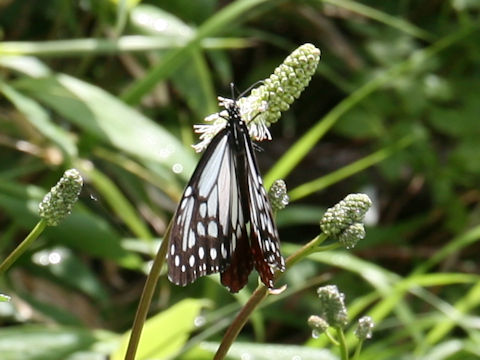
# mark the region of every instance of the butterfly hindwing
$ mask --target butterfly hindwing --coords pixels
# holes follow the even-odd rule
[[[269,287],[273,289],[274,271],[278,270],[284,271],[285,265],[283,257],[281,256],[279,246],[280,244],[278,232],[273,217],[273,213],[257,164],[252,144],[248,136],[245,137],[245,153],[247,168],[247,175],[246,175],[249,197],[248,202],[250,210],[250,224],[251,229],[250,240],[251,248],[256,268],[260,275],[262,282]]]

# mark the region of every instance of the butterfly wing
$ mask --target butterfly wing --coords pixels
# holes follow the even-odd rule
[[[231,133],[226,127],[213,138],[199,162],[184,193],[174,217],[169,239],[168,258],[168,278],[175,284],[184,286],[194,281],[200,276],[223,271],[229,263],[230,255],[234,248],[231,242],[231,205],[236,194],[231,190],[237,184],[232,182],[232,175],[234,171],[234,164],[231,143]]]
[[[247,171],[248,201],[250,217],[250,245],[255,267],[258,272],[263,283],[269,288],[273,288],[274,272],[276,270],[285,271],[285,263],[283,258],[280,253],[280,244],[278,232],[273,217],[272,209],[266,193],[258,167],[252,144],[250,139],[247,134],[244,139],[245,143],[245,154]]]
[[[279,250],[279,237],[273,218],[271,207],[260,175],[246,125],[241,119],[237,105],[233,103],[231,107],[227,108],[229,115],[229,124],[213,138],[197,166],[187,187],[174,217],[169,239],[168,258],[168,278],[175,284],[184,286],[201,276],[217,272],[221,272],[221,282],[232,292],[237,292],[246,285],[249,275],[254,265],[257,270],[263,283],[272,289],[275,269],[284,270],[285,264]]]
[[[250,221],[250,209],[248,205],[249,198],[248,195],[247,172],[244,144],[242,140],[242,132],[238,131],[238,121],[231,124],[237,128],[232,135],[233,162],[235,173],[232,182],[231,227],[230,239],[233,244],[230,262],[226,269],[221,274],[221,282],[232,292],[237,292],[244,287],[253,268],[253,258],[250,246],[249,235],[247,225]]]

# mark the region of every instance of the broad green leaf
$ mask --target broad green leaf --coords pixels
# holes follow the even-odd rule
[[[97,340],[92,332],[84,329],[66,328],[59,328],[35,326],[13,326],[0,329],[0,356],[2,360],[64,360],[67,355],[75,351],[83,349],[87,349]]]
[[[196,50],[192,52],[192,60],[186,64],[182,64],[172,80],[183,96],[192,110],[195,111],[199,121],[208,115],[215,112],[217,107],[212,81],[205,59],[200,51]],[[154,35],[160,37],[165,37],[175,39],[179,41],[186,41],[194,36],[195,30],[173,15],[155,6],[142,4],[134,8],[131,12],[130,17],[132,23],[137,30],[143,34]]]
[[[141,338],[136,358],[137,360],[160,359],[165,359],[174,356],[182,347],[189,337],[191,332],[195,329],[194,321],[202,307],[205,305],[205,301],[194,299],[185,299],[170,308],[147,320],[143,329]],[[112,355],[111,360],[123,360],[127,346],[130,332],[123,335],[122,346]]]
[[[330,351],[326,349],[317,349],[304,346],[290,345],[264,344],[248,343],[235,342],[228,351],[227,360],[241,360],[245,359],[266,360],[290,360],[294,359],[311,360],[338,360],[339,358]],[[204,360],[211,359],[213,355],[219,347],[219,343],[209,342],[202,342],[199,346],[182,357],[183,360]]]
[[[97,278],[93,270],[89,267],[73,252],[68,248],[60,246],[41,250],[32,254],[32,268],[34,273],[38,276],[44,276],[57,284],[63,284],[70,288],[79,290],[101,304],[108,299],[108,293]]]
[[[97,215],[91,213],[78,201],[74,207],[72,213],[56,227],[48,227],[42,235],[46,237],[55,244],[64,245],[81,250],[86,253],[115,261],[123,266],[130,268],[139,268],[143,265],[141,259],[135,254],[129,252],[122,248],[120,235],[116,233],[107,221]],[[45,193],[42,189],[31,185],[27,186],[4,181],[0,182],[0,208],[25,229],[31,229],[39,221],[38,204]]]
[[[130,21],[137,31],[147,34],[182,39],[180,40],[191,38],[195,32],[193,29],[177,17],[172,14],[152,5],[145,4],[141,4],[133,8],[130,14]]]
[[[42,77],[50,75],[51,73],[50,69],[42,62],[38,58],[29,56],[1,56],[4,49],[5,43],[0,43],[0,66],[13,70],[16,72],[27,75],[31,77]]]
[[[40,133],[55,143],[66,153],[70,156],[76,156],[78,151],[74,142],[68,133],[50,120],[48,114],[36,101],[21,94],[5,83],[0,82],[0,90],[17,108],[25,117]]]
[[[171,169],[173,166],[184,169],[179,175],[187,178],[196,161],[192,153],[187,151],[177,139],[160,126],[100,88],[67,75],[60,74],[53,77],[38,79],[24,79],[18,82],[18,86],[27,89],[31,94],[47,104],[64,117],[86,132],[102,141],[115,147],[119,150],[137,157],[158,162]]]

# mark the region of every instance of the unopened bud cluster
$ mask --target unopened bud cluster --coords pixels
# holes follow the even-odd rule
[[[280,179],[274,182],[269,191],[268,196],[273,210],[276,211],[284,209],[289,203],[289,197],[287,194],[287,188],[285,182]]]
[[[324,332],[328,329],[329,325],[327,321],[323,318],[319,316],[315,315],[311,315],[308,319],[307,322],[310,328],[314,331],[315,331],[319,334],[323,333]]]
[[[237,101],[240,111],[241,118],[247,123],[251,137],[258,141],[271,138],[268,127],[279,119],[282,111],[288,110],[293,101],[298,98],[310,81],[316,70],[320,57],[320,50],[311,44],[307,43],[299,47],[288,56],[281,65],[276,68],[271,76],[263,81],[262,85],[252,90],[249,96],[241,98]],[[225,110],[208,116],[204,119],[211,124],[194,125],[195,132],[200,133],[201,142],[193,146],[198,153],[206,148],[213,136],[221,130],[226,124],[224,117],[228,115]],[[222,107],[228,99],[219,98],[219,102]]]
[[[341,293],[335,285],[329,285],[320,287],[317,291],[320,301],[320,312],[319,316],[322,318],[331,326],[343,329],[348,323],[348,317],[347,310],[344,303],[344,299],[345,297],[343,293]]]
[[[260,141],[266,138],[271,138],[265,127],[268,127],[279,119],[282,112],[288,110],[291,104],[297,99],[308,84],[316,70],[320,57],[320,50],[311,44],[307,43],[299,47],[288,56],[281,65],[277,67],[269,78],[265,79],[262,85],[252,90],[251,94],[247,97],[239,99],[238,103],[240,107],[242,117],[249,125],[251,136]],[[263,109],[266,103],[266,109],[259,113],[259,109]]]
[[[372,337],[372,331],[375,325],[372,318],[369,316],[364,316],[358,320],[358,324],[356,329],[354,333],[356,337],[360,340],[364,340],[369,339]]]
[[[63,218],[70,214],[73,206],[77,200],[83,185],[83,180],[79,172],[75,169],[71,169],[66,171],[59,181],[45,196],[39,205],[39,215],[45,220],[49,226],[57,226]]]
[[[320,300],[320,313],[317,315],[311,315],[308,320],[308,324],[312,331],[312,337],[316,338],[321,334],[327,331],[330,326],[342,331],[348,326],[348,316],[347,309],[345,305],[345,295],[339,291],[336,285],[329,285],[318,288],[317,293]],[[372,338],[372,331],[374,327],[374,322],[370,316],[364,316],[359,319],[355,333],[356,337],[361,341]]]
[[[322,231],[327,235],[341,242],[347,249],[352,248],[357,244],[357,242],[365,237],[365,230],[362,222],[365,214],[372,205],[371,201],[367,195],[363,194],[350,194],[333,207],[328,209],[325,213],[320,223]]]

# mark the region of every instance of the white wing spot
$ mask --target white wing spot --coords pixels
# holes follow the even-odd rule
[[[194,255],[191,255],[189,259],[189,263],[190,267],[193,267],[195,264],[195,259]]]
[[[176,267],[178,267],[180,263],[180,259],[179,255],[176,255],[175,258],[174,262]]]
[[[202,260],[204,257],[204,250],[203,246],[200,246],[198,249],[198,254],[200,259]]]
[[[185,210],[184,209],[188,201],[188,198],[184,198],[181,203],[180,208],[181,210]]]
[[[192,193],[192,187],[190,186],[188,187],[187,187],[184,193],[184,196],[187,197],[191,195]]]
[[[228,137],[226,135],[217,145],[209,160],[206,164],[203,170],[202,175],[198,183],[198,193],[201,197],[205,198],[208,196],[217,180],[221,165],[221,163],[227,142]]]
[[[170,253],[172,256],[175,252],[175,245],[173,244],[171,244],[171,249]]]
[[[189,232],[188,245],[188,247],[191,248],[194,246],[196,241],[194,232],[191,229]]]
[[[227,257],[227,251],[224,243],[222,243],[221,246],[221,254],[223,259],[226,259]]]
[[[208,211],[208,216],[211,217],[216,217],[217,212],[218,200],[218,189],[219,188],[215,187],[210,195],[210,196],[208,199],[207,205]]]
[[[201,203],[199,209],[200,214],[202,218],[205,218],[207,210],[207,206],[206,203]]]
[[[267,222],[268,228],[268,230],[272,235],[274,231],[273,230],[272,222],[270,221]]]
[[[236,247],[236,236],[233,232],[232,234],[232,239],[230,247],[230,253],[233,253]]]
[[[183,272],[187,271],[186,270],[185,265],[182,265],[181,270]]]
[[[212,237],[217,237],[218,235],[218,228],[217,224],[213,221],[210,221],[208,225],[208,235]]]
[[[203,237],[204,235],[205,237],[205,228],[203,224],[199,222],[198,224],[197,222],[197,231],[198,235]]]
[[[210,251],[210,256],[212,260],[215,260],[217,256],[217,252],[215,248],[211,248]],[[213,265],[212,268],[213,270]]]

